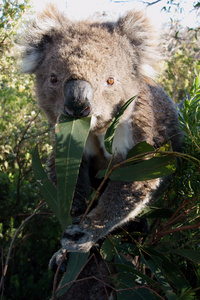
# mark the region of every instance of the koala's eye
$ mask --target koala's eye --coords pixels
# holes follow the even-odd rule
[[[114,83],[114,78],[113,77],[109,77],[107,81],[107,82],[109,85],[113,85]]]
[[[52,74],[50,78],[52,83],[57,83],[58,80],[56,75]]]

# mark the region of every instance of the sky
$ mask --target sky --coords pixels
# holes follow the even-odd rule
[[[108,20],[114,20],[127,11],[134,8],[143,9],[146,7],[145,5],[136,1],[132,0],[83,0],[32,0],[34,8],[37,11],[43,10],[47,3],[51,2],[55,4],[60,10],[65,11],[70,18],[75,19],[82,19],[90,17],[95,13],[99,12],[100,13],[106,12]],[[170,17],[174,17],[166,12],[161,12],[161,8],[163,7],[165,1],[163,1],[148,7],[146,10],[147,16],[151,19],[151,23],[158,28],[160,28],[164,22],[170,21]],[[196,18],[192,5],[194,1],[191,0],[187,1],[183,1],[183,5],[184,9],[180,16],[182,20],[182,25],[190,27],[194,27]],[[190,14],[187,13],[190,12]]]

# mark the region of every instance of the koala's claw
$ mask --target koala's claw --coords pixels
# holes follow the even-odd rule
[[[93,245],[95,241],[93,239],[92,235],[85,229],[79,225],[71,225],[73,226],[69,226],[63,235],[61,243],[63,248],[70,252],[88,252]]]
[[[64,232],[61,243],[62,244],[62,248],[54,254],[50,260],[49,264],[49,268],[53,271],[56,272],[57,268],[61,264],[60,268],[61,273],[66,271],[66,265],[67,261],[66,256],[67,252],[88,252],[95,242],[92,237],[83,226],[79,225],[72,225],[67,228],[68,229]],[[62,265],[61,262],[62,260],[63,260]],[[64,258],[65,255],[65,260]]]
[[[66,249],[61,249],[55,253],[54,254],[50,260],[49,263],[49,269],[50,269],[54,272],[56,272],[59,265],[60,265],[60,264],[62,260],[62,263],[60,267],[60,271],[63,272],[67,271],[66,270],[66,265],[67,261],[66,256],[66,251],[67,253]]]

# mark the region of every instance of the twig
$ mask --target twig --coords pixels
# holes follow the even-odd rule
[[[176,220],[178,213],[179,215],[179,212],[190,202],[186,200],[183,201],[183,202],[174,213],[170,219],[169,223],[168,224],[174,221],[175,218]]]
[[[109,299],[109,296],[106,287],[116,292],[117,293],[126,291],[137,290],[143,288],[144,288],[150,291],[156,295],[161,299],[164,300],[156,291],[147,286],[140,286],[128,287],[123,289],[117,289],[104,281],[101,273],[99,269],[99,266],[95,255],[93,253],[91,256],[84,265],[79,272],[74,280],[67,283],[61,287],[56,290],[56,293],[54,292],[52,300],[56,300],[56,294],[62,290],[63,289],[70,285],[76,284],[77,283],[82,282],[86,280],[95,280],[103,284],[106,294],[107,299]],[[83,270],[89,262],[94,256],[95,265],[96,264],[98,272],[100,275],[101,279],[93,275],[83,278],[78,279],[79,276]],[[59,270],[59,267],[58,268]]]
[[[98,272],[101,278],[104,288],[106,294],[107,300],[109,300],[109,297],[108,292],[106,288],[105,281],[103,280],[103,276],[101,272],[100,271],[100,270],[97,260],[96,256],[94,255],[95,264],[96,264]]]
[[[5,40],[9,37],[9,35],[5,35],[3,39],[0,41],[0,45],[4,44]]]
[[[114,166],[110,171],[109,173],[108,171],[107,177],[106,175],[100,185],[96,191],[96,192],[87,208],[80,222],[81,223],[83,222],[86,216],[90,210],[90,209],[92,206],[94,202],[98,197],[101,190],[103,186],[111,174],[118,166],[119,165]]]
[[[95,262],[97,269],[102,281],[102,283],[104,287],[107,299],[109,299],[109,296],[106,287],[105,281],[103,279],[101,272],[100,272],[98,263],[96,257],[93,253],[89,258],[87,261],[80,270],[77,275],[73,282],[69,283],[71,284],[75,283],[79,281],[78,278],[79,277],[81,273],[89,262],[90,262],[93,257]],[[69,284],[64,285],[56,290],[56,285],[58,273],[61,265],[64,259],[65,254],[64,256],[63,254],[62,262],[59,265],[57,269],[56,274],[54,280],[53,298],[53,299],[55,298],[56,300],[56,294],[68,285]],[[83,279],[88,279],[88,277]]]
[[[188,123],[186,124],[187,126],[188,131],[193,143],[194,143],[198,150],[200,150],[200,148],[196,142],[193,136]],[[197,128],[198,128],[198,127],[197,126]]]
[[[172,233],[188,230],[192,230],[200,227],[200,221],[199,223],[192,225],[183,226],[178,228],[174,228],[170,230],[168,230],[161,232],[157,235],[157,237],[152,244],[152,245],[156,243],[164,236]]]
[[[63,289],[69,285],[73,284],[75,282],[80,281],[77,279],[83,270],[92,258],[93,258],[94,254],[93,253],[82,267],[75,278],[72,282],[66,284],[59,288],[59,286],[55,292],[54,296]]]
[[[19,227],[15,233],[15,234],[11,242],[8,253],[7,257],[3,271],[1,280],[0,285],[0,291],[3,286],[4,278],[7,272],[8,265],[11,254],[12,249],[14,242],[22,227],[32,218],[36,215],[37,211],[41,209],[42,207],[46,205],[46,202],[45,202],[39,206],[34,212],[32,215],[31,215],[26,219],[24,221]]]
[[[38,116],[39,115],[39,111],[34,117],[29,120],[29,122],[21,136],[21,137],[18,143],[15,147],[14,153],[15,151],[16,155],[16,159],[19,169],[17,183],[17,188],[16,186],[17,194],[17,200],[12,205],[9,210],[8,209],[7,215],[17,206],[20,201],[20,191],[22,184],[22,177],[23,173],[22,171],[23,167],[21,163],[20,154],[20,149],[21,145],[25,139],[25,137],[32,124]]]
[[[0,223],[3,223],[3,221],[10,220],[11,218],[15,219],[16,218],[22,218],[22,219],[26,218],[31,215],[33,214],[31,213],[24,214],[22,213],[18,213],[20,214],[16,214],[8,216],[7,216],[4,218],[0,219]],[[41,212],[36,215],[45,216],[52,216],[55,214],[52,212],[48,212],[49,211],[45,212]]]
[[[66,258],[67,251],[66,253],[65,251],[65,254],[64,252],[61,260],[58,266],[54,277],[53,286],[53,299],[56,299],[56,289],[57,291],[56,287],[58,278],[58,276],[61,266]]]
[[[143,288],[144,288],[150,291],[156,295],[162,300],[164,300],[164,298],[157,293],[157,292],[146,286],[137,286],[129,288],[119,289],[117,289],[110,285],[105,282],[103,283],[109,288],[113,290],[117,293],[118,293],[130,290],[137,290]],[[98,281],[103,284],[102,280],[93,275],[92,276],[88,276],[90,277],[74,280],[70,282],[65,284],[62,288],[64,288],[68,286],[69,285],[80,282],[87,280],[91,280],[93,279]]]
[[[2,267],[2,275],[3,273],[4,267],[3,254],[3,248],[2,246],[1,253]],[[3,300],[4,288],[4,279],[3,277],[2,284],[2,289],[1,300]]]
[[[171,155],[173,159],[175,157],[180,157],[187,160],[192,162],[193,163],[199,168],[200,164],[200,160],[187,154],[182,153],[178,152],[166,151],[151,151],[149,152],[148,152],[136,155],[135,156],[125,160],[113,166],[111,170],[107,173],[102,182],[96,191],[82,218],[80,222],[81,223],[83,222],[86,216],[90,210],[94,202],[98,197],[101,190],[103,186],[112,173],[118,168],[124,165],[124,164],[136,161],[139,159],[146,157],[151,158],[151,156],[153,157],[158,154],[165,155]],[[167,164],[165,163],[166,164],[162,164],[159,166],[164,166]],[[153,167],[152,170],[154,169]]]
[[[156,0],[156,1],[149,3],[151,2],[146,2],[142,1],[142,3],[148,5],[146,6],[151,6],[158,3],[162,1],[163,0]]]

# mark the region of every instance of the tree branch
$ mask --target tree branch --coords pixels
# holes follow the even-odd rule
[[[146,6],[151,6],[158,3],[162,1],[163,0],[157,0],[151,3],[149,2],[146,2],[142,1],[142,3],[148,5]]]
[[[31,215],[26,219],[25,220],[19,227],[15,233],[15,234],[11,242],[8,253],[5,265],[3,269],[0,285],[0,291],[2,288],[2,292],[1,299],[3,299],[3,293],[4,287],[3,282],[4,284],[4,278],[7,272],[8,265],[11,254],[12,249],[14,242],[22,227],[32,218],[37,214],[38,210],[39,210],[44,206],[46,205],[46,202],[45,202],[39,206],[34,212],[32,215]]]

